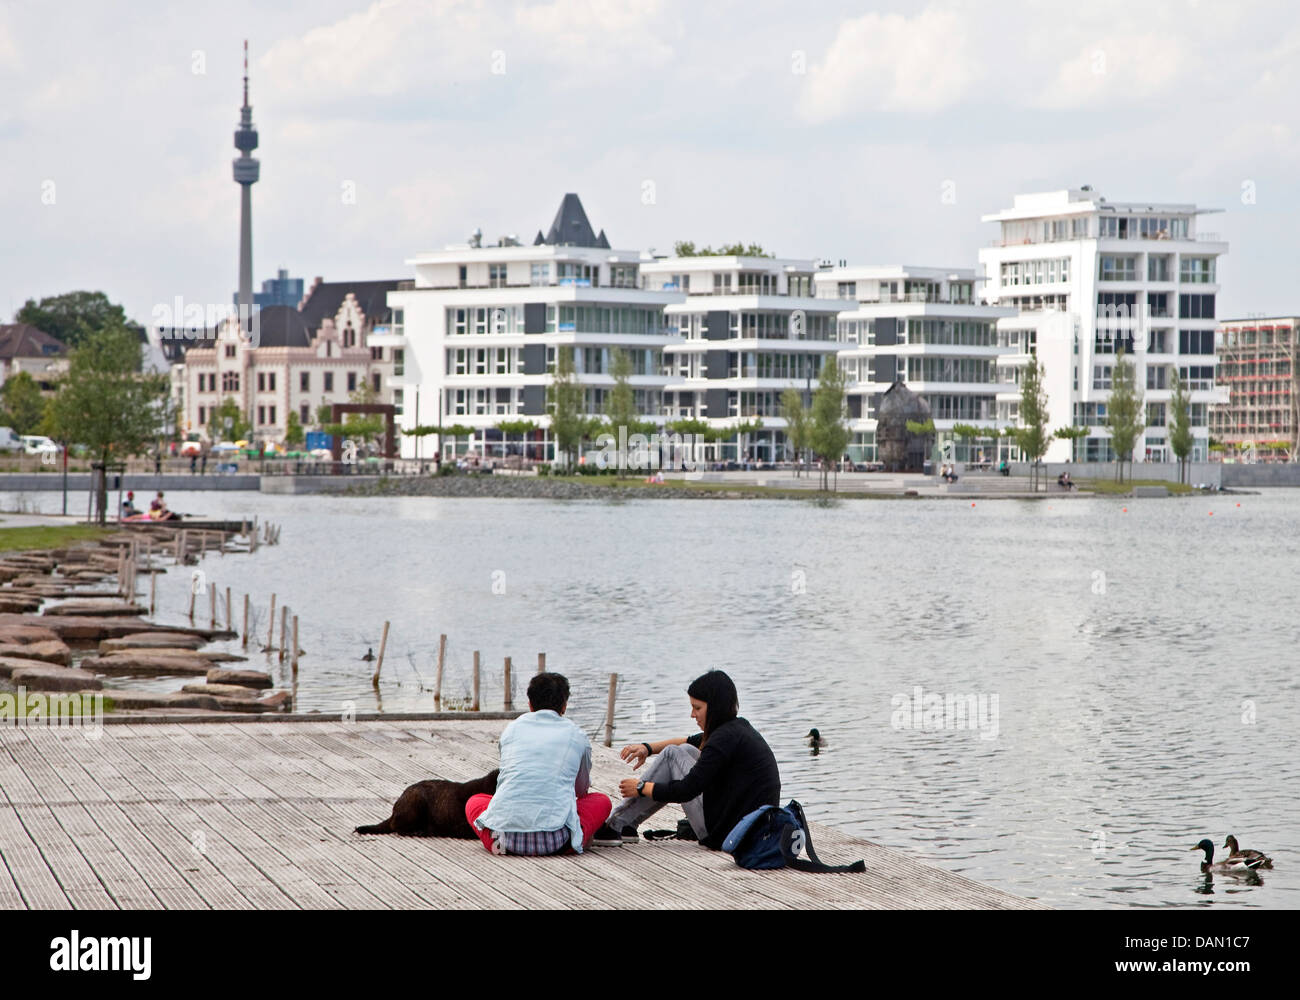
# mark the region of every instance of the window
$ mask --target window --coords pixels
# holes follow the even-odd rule
[[[236,344],[227,344],[225,347],[225,357],[230,358],[236,358]]]
[[[1213,388],[1214,366],[1184,366],[1179,368],[1179,375],[1185,386],[1189,391],[1198,390],[1205,390]]]
[[[503,287],[507,284],[507,264],[489,264],[489,286],[494,288]]]
[[[1148,281],[1168,282],[1170,271],[1169,265],[1170,259],[1168,255],[1157,255],[1153,254],[1148,256]]]
[[[458,284],[461,289],[467,287],[467,265],[460,265],[458,268]]]
[[[257,411],[257,421],[258,425],[264,425],[266,422],[266,410],[265,406],[258,406]]]
[[[383,360],[383,347],[371,347],[370,351],[371,361],[382,362]]]
[[[310,423],[310,406],[306,402],[300,405],[299,416],[299,420],[302,425],[306,425]]]
[[[550,262],[533,262],[531,265],[531,272],[530,283],[534,286],[544,286],[550,283]]]
[[[1155,427],[1163,427],[1166,423],[1166,404],[1162,402],[1157,403],[1153,402],[1146,405],[1146,422],[1148,426]]]
[[[730,274],[723,274],[715,273],[713,276],[713,294],[730,294],[732,283]]]
[[[375,393],[380,393],[381,378],[380,373],[372,373],[372,387]]]
[[[1147,297],[1148,311],[1148,315],[1153,318],[1167,318],[1170,316],[1169,305],[1169,293],[1148,293]]]
[[[610,265],[610,285],[617,288],[636,288],[638,279],[638,268],[635,264]]]
[[[1180,318],[1215,318],[1215,295],[1199,295],[1179,294],[1179,306]]]
[[[1099,281],[1136,281],[1136,256],[1121,256],[1101,255],[1100,260],[1100,272]]]
[[[323,388],[325,392],[332,392],[334,387],[334,372],[325,372],[323,375]]]
[[[206,423],[206,416],[205,407],[201,406],[198,409],[198,424],[201,426]]]
[[[259,372],[257,376],[257,383],[258,391],[265,391],[266,388],[265,383],[265,373]]]
[[[273,392],[276,390],[276,373],[270,371],[267,375],[267,390]]]
[[[1182,257],[1180,261],[1179,281],[1183,283],[1215,283],[1215,258]]]
[[[355,391],[357,386],[357,374],[354,372],[347,372],[347,390],[351,392]]]
[[[1179,354],[1210,355],[1215,354],[1214,343],[1214,330],[1179,330]]]
[[[304,371],[300,373],[300,391],[305,392],[310,392],[310,372]]]
[[[273,405],[268,407],[268,416],[269,418],[268,423],[274,425],[276,422],[276,406]]]
[[[222,392],[238,392],[240,388],[240,378],[238,372],[222,372]]]
[[[1094,365],[1092,389],[1107,390],[1111,388],[1113,370],[1113,366],[1109,365]]]
[[[1148,347],[1148,351],[1152,353],[1168,353],[1168,330],[1151,330],[1149,334]]]
[[[1159,365],[1161,366],[1148,366],[1146,370],[1146,385],[1147,389],[1164,389],[1168,388],[1168,381],[1167,376],[1168,370],[1167,366]]]

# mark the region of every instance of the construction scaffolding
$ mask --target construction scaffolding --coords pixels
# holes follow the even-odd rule
[[[1300,379],[1296,359],[1300,316],[1266,319],[1224,320],[1220,325],[1216,382],[1229,388],[1229,403],[1213,406],[1210,416],[1211,435],[1223,446],[1223,458],[1241,461],[1296,461],[1300,443]]]

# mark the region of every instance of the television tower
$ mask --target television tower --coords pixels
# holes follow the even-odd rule
[[[234,135],[234,145],[242,154],[233,161],[233,178],[241,187],[240,244],[238,302],[241,326],[251,322],[253,299],[251,215],[251,186],[259,180],[259,161],[250,154],[258,145],[258,134],[253,125],[248,88],[248,41],[244,40],[243,102],[239,126]]]

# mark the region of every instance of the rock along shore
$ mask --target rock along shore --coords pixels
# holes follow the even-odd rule
[[[666,499],[814,499],[827,496],[815,490],[779,491],[741,486],[729,487],[725,484],[710,484],[710,488],[636,485],[637,481],[631,479],[626,487],[614,484],[608,479],[591,483],[545,477],[528,477],[462,474],[451,476],[408,476],[385,478],[374,482],[345,487],[332,491],[338,495],[361,496],[414,496],[594,500],[651,498]]]

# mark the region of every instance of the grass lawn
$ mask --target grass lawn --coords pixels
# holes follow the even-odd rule
[[[1130,494],[1135,486],[1166,486],[1171,494],[1178,495],[1189,494],[1197,491],[1190,485],[1155,479],[1145,479],[1127,480],[1121,484],[1108,479],[1093,479],[1087,480],[1081,479],[1077,481],[1080,490],[1107,495],[1125,495]]]
[[[103,528],[93,525],[72,525],[13,527],[4,527],[0,517],[0,552],[39,549],[60,548],[76,542],[98,539],[111,533],[115,529]]]

